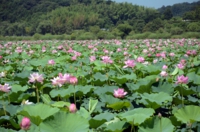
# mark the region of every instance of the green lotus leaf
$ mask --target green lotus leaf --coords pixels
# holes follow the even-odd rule
[[[48,105],[39,103],[38,104],[32,105],[28,105],[24,106],[23,110],[18,113],[19,114],[24,116],[29,117],[34,124],[38,125],[45,119],[50,116],[51,116],[59,111],[59,109],[57,108],[53,108]]]
[[[91,85],[86,85],[84,86],[80,85],[75,86],[78,87],[78,91],[84,93],[82,94],[86,94],[91,91],[95,89],[96,89],[96,87]]]
[[[73,86],[70,86],[66,89],[61,88],[59,89],[54,89],[50,92],[50,96],[54,98],[58,96],[63,97],[68,97],[76,91],[78,91],[78,88],[74,88]]]
[[[123,108],[129,108],[131,106],[130,102],[126,101],[121,101],[119,102],[118,102],[110,104],[107,105],[108,108],[111,108],[115,110],[119,110]]]
[[[149,108],[136,108],[138,109],[134,109],[118,115],[119,118],[124,119],[128,122],[132,124],[137,125],[137,126],[144,122],[145,120],[149,118],[153,115],[155,111],[153,109]]]
[[[177,74],[179,70],[177,66],[172,73],[169,75],[173,75],[173,76]]]
[[[115,64],[113,64],[116,69],[121,75],[125,75],[125,74],[121,68],[119,68],[119,66]]]
[[[188,105],[190,106],[186,106],[178,110],[174,113],[175,117],[180,121],[184,123],[194,123],[196,121],[200,121],[200,107],[198,106]]]
[[[39,127],[41,132],[57,132],[55,131],[62,132],[87,132],[89,129],[89,125],[88,120],[84,118],[77,114],[70,114],[72,113],[67,114],[63,112],[58,112],[58,113],[49,118],[48,118],[41,123]]]
[[[65,106],[69,107],[71,105],[69,104],[71,103],[62,101],[58,101],[52,104],[51,105],[51,106],[56,107],[67,107]]]
[[[50,104],[52,101],[49,95],[47,94],[41,94],[40,96],[45,104]]]
[[[174,92],[174,88],[172,84],[167,82],[163,82],[165,83],[158,85],[160,86],[154,87],[156,86],[152,86],[152,91],[155,92],[159,92],[157,93],[161,92],[168,93],[170,95]]]
[[[100,98],[102,102],[109,104],[113,104],[121,101],[120,99],[116,98],[111,95],[102,94],[101,96],[100,94]]]
[[[152,75],[148,76],[144,77],[146,78],[139,79],[137,83],[135,84],[136,86],[134,87],[138,87],[134,89],[138,89],[136,90],[140,93],[145,93],[145,92],[149,93],[151,89],[152,84],[155,82],[156,82],[157,75]]]
[[[95,80],[99,80],[99,81],[103,82],[109,79],[108,78],[107,76],[102,74],[99,72],[98,72],[93,75]]]
[[[195,74],[195,72],[190,72],[192,73],[188,73],[187,75],[189,79],[190,82],[191,80],[194,84],[199,85],[200,85],[200,81],[199,81],[200,79],[200,75]]]
[[[160,73],[160,68],[158,66],[152,65],[150,65],[146,67],[143,67],[144,71],[145,70],[152,75],[153,74],[155,74],[156,75]]]
[[[112,77],[111,79],[115,81],[115,82],[119,84],[123,84],[127,82],[129,80],[136,80],[136,75],[132,73],[133,74],[128,75],[130,74],[128,74],[116,77]]]
[[[105,67],[107,65],[98,60],[93,61],[95,62],[91,62],[97,67]]]
[[[0,127],[0,131],[3,132],[25,132],[23,131],[16,131],[11,129],[7,129],[2,127]]]
[[[77,115],[78,114],[85,118],[86,119],[88,119],[90,117],[90,113],[83,107],[82,108],[81,106],[79,111],[77,111]]]
[[[172,96],[170,96],[170,95],[166,93],[161,92],[159,93],[150,93],[152,94],[145,93],[141,95],[142,99],[142,100],[146,100],[148,102],[144,102],[144,106],[145,105],[149,107],[151,107],[155,109],[162,105],[164,103],[169,101],[170,103],[172,100]]]
[[[25,66],[23,70],[29,71],[33,70],[33,67],[31,66]]]
[[[94,110],[98,102],[98,100],[96,100],[90,99],[89,102],[89,113],[91,114]]]
[[[20,73],[16,74],[16,78],[17,77],[22,79],[28,78],[32,72],[30,71],[25,70]],[[27,80],[28,80],[29,79],[27,79]]]
[[[98,95],[108,93],[113,93],[114,91],[114,89],[118,89],[120,87],[116,86],[110,86],[106,85],[102,87],[97,87],[94,91],[94,93]]]
[[[18,105],[14,105],[10,104],[5,107],[7,112],[12,116],[16,115],[18,111],[23,110],[21,109],[23,108]]]
[[[160,118],[158,117],[154,117],[152,118],[147,120],[142,124],[139,126],[139,131],[137,132],[173,132],[174,128],[174,127],[171,122],[168,118],[162,118],[164,117]]]
[[[22,87],[23,86],[19,85],[15,84],[16,85],[12,85],[12,92],[15,92],[16,93],[20,91],[24,92],[25,91],[29,88],[28,87],[27,85]]]
[[[110,132],[123,132],[125,128],[126,130],[127,127],[129,126],[127,126],[125,121],[120,121],[112,123],[111,123],[106,126],[106,130]]]
[[[90,127],[95,129],[102,125],[102,124],[106,122],[106,120],[104,119],[100,120],[96,120],[92,118],[92,119],[89,120]]]

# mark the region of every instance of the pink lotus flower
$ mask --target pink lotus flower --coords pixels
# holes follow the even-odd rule
[[[109,58],[111,57],[105,56],[100,57],[102,58],[103,62],[107,64],[108,63],[112,64],[114,62]]]
[[[62,73],[59,73],[59,82],[62,84],[69,83],[71,75],[70,77],[70,74],[66,74],[62,75]]]
[[[77,110],[76,106],[73,102],[71,105],[70,103],[69,110],[71,113],[75,113]]]
[[[42,48],[42,52],[46,52],[46,47],[44,45]]]
[[[27,82],[35,83],[36,82],[40,82],[42,84],[44,79],[42,74],[36,73],[32,73],[31,75],[30,73],[29,81]]]
[[[107,54],[110,52],[106,49],[103,49],[103,52]]]
[[[165,70],[169,67],[167,65],[163,65],[162,69]]]
[[[192,55],[196,55],[197,54],[196,50],[192,50],[191,53]]]
[[[135,65],[134,60],[128,60],[124,62],[125,64],[125,66],[123,68],[131,67],[132,69],[136,64]]]
[[[180,63],[182,64],[186,64],[186,60],[182,59],[181,59]]]
[[[163,52],[160,54],[162,58],[166,58],[166,54]]]
[[[154,64],[158,62],[158,59],[154,59],[153,62]]]
[[[165,71],[163,71],[159,74],[163,77],[167,77],[168,75],[169,74]]]
[[[122,50],[119,48],[118,47],[117,52],[120,52]]]
[[[52,50],[52,54],[57,53],[57,50]]]
[[[174,53],[170,53],[169,56],[174,57],[176,55]]]
[[[61,45],[57,46],[57,48],[58,50],[62,50],[64,48],[62,47],[64,46]]]
[[[17,47],[15,51],[15,52],[20,53],[22,53],[23,49],[22,51],[22,47]]]
[[[142,57],[138,57],[137,59],[137,63],[138,62],[142,63],[146,60]]]
[[[94,56],[90,56],[89,60],[90,58],[90,62],[92,62],[96,60],[96,57]]]
[[[55,63],[55,61],[53,60],[49,60],[48,63],[50,65],[54,65]]]
[[[116,90],[114,90],[114,94],[113,95],[117,98],[124,98],[124,96],[128,93],[126,92],[125,92],[123,88],[119,88]]]
[[[0,84],[0,91],[6,92],[6,93],[10,92],[11,88],[11,86],[8,86],[10,85],[6,83],[3,85]]]
[[[188,77],[186,77],[183,75],[177,77],[177,81],[176,84],[187,84],[188,82]]]
[[[54,77],[56,78],[51,79],[52,83],[52,85],[61,87],[63,84],[60,79],[59,77]]]
[[[74,85],[78,83],[78,79],[74,76],[70,76],[69,81],[69,83]]]
[[[126,50],[123,54],[125,55],[123,56],[127,56],[128,54],[128,52]]]
[[[0,56],[0,59],[4,58],[2,57],[4,56]]]
[[[176,65],[178,66],[177,67],[180,69],[184,69],[185,65],[181,63],[180,63]]]
[[[24,117],[21,122],[20,125],[21,129],[24,130],[29,130],[30,126],[31,126],[31,122],[29,118],[28,117]]]
[[[71,60],[76,60],[77,58],[77,56],[75,55],[71,57]]]
[[[161,57],[161,55],[162,54],[158,53],[157,52],[156,57]]]

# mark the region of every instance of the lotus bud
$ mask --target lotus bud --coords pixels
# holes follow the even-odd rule
[[[77,111],[76,106],[73,102],[71,105],[70,103],[69,110],[71,113],[75,113]]]
[[[31,122],[29,118],[25,117],[24,117],[21,122],[20,125],[21,129],[24,130],[28,130],[30,128],[31,124]]]

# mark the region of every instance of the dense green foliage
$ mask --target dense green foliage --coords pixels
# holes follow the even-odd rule
[[[168,38],[174,35],[180,35],[185,32],[200,32],[200,15],[199,17],[200,8],[196,5],[200,2],[178,4],[172,5],[174,6],[163,7],[157,10],[152,8],[147,8],[142,6],[134,5],[125,2],[123,3],[117,3],[110,0],[33,0],[29,1],[23,0],[18,0],[10,1],[2,0],[0,3],[0,36],[31,36],[39,34],[43,35],[47,34],[58,35],[67,34],[67,38],[72,39],[108,39],[119,38],[117,39],[132,38],[136,34],[140,33],[150,32],[159,34],[162,33],[168,34]],[[183,21],[183,19],[194,20],[196,21]],[[183,17],[176,17],[181,15],[179,14],[184,14]],[[179,10],[180,7],[183,10]],[[195,8],[191,8],[195,6]]]
[[[166,9],[169,9],[167,8],[171,9],[171,11],[174,17],[175,16],[183,16],[186,12],[193,11],[196,6],[199,5],[200,5],[200,1],[198,1],[196,2],[190,3],[186,2],[182,3],[178,3],[171,6],[163,6],[157,10],[160,11],[158,12],[164,13]]]

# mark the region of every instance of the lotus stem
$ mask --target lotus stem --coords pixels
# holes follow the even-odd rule
[[[4,99],[4,96],[3,99],[3,110],[6,117],[6,107]]]
[[[8,100],[10,104],[10,99],[9,94],[7,95],[8,99]]]
[[[160,132],[162,132],[162,118],[160,118]]]
[[[183,88],[182,90],[183,86],[181,86],[181,97],[182,103],[182,107],[184,107],[184,103],[183,96]]]
[[[135,132],[134,121],[133,124],[131,126],[131,132]]]
[[[76,106],[76,95],[75,91],[74,92],[74,102]],[[75,90],[75,85],[74,86],[74,90]]]
[[[37,103],[39,103],[39,92],[37,86],[36,89],[36,93],[37,99]]]

